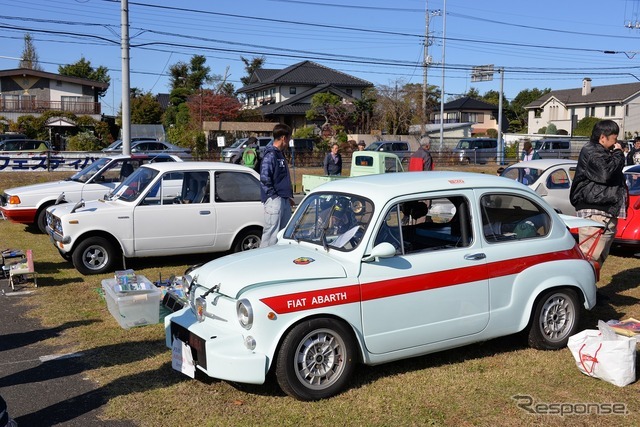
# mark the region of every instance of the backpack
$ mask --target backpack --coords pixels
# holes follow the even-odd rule
[[[255,170],[258,164],[258,155],[256,149],[252,147],[248,147],[243,151],[242,160],[242,164],[247,167],[251,168]]]

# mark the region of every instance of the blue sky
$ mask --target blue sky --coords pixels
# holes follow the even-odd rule
[[[562,89],[581,86],[583,77],[591,77],[593,86],[640,81],[640,29],[627,29],[624,23],[640,21],[640,0],[539,0],[535,2],[496,0],[446,0],[446,33],[443,0],[397,0],[393,2],[378,0],[225,0],[203,1],[129,0],[129,13],[131,44],[131,86],[154,93],[168,92],[167,68],[179,61],[188,62],[193,54],[205,55],[213,74],[224,76],[238,88],[245,73],[240,57],[266,56],[265,68],[282,68],[307,58],[377,84],[391,86],[408,82],[423,84],[422,58],[427,4],[429,13],[432,66],[428,68],[428,83],[441,86],[443,61],[446,99],[476,87],[480,93],[501,88],[498,76],[491,82],[472,83],[470,76],[472,67],[490,64],[504,68],[504,97],[511,100],[521,89],[542,88]],[[16,68],[24,46],[23,37],[28,30],[32,36],[44,71],[57,72],[58,66],[75,62],[83,56],[95,66],[105,66],[111,71],[111,88],[102,100],[106,114],[117,113],[121,94],[120,2],[111,0],[0,0],[0,69]]]

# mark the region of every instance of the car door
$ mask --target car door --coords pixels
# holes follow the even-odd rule
[[[468,190],[398,200],[386,207],[370,247],[385,241],[396,247],[396,256],[371,262],[363,262],[361,268],[362,320],[365,345],[370,352],[378,354],[437,343],[478,333],[484,329],[489,319],[489,274],[482,247],[472,223],[471,206],[473,193]]]
[[[204,252],[211,251],[216,241],[216,232],[217,216],[215,205],[210,199],[211,178],[209,170],[201,171],[185,171],[181,174],[176,171],[164,174],[150,189],[134,210],[134,247],[137,256]]]
[[[543,184],[536,189],[536,192],[541,195],[546,202],[557,210],[564,214],[571,215],[575,215],[575,207],[570,203],[569,196],[572,181],[575,174],[576,167],[556,166],[546,172],[546,178]]]

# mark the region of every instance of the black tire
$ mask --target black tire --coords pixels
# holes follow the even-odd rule
[[[35,224],[40,231],[41,233],[46,234],[46,211],[47,207],[52,206],[50,205],[46,205],[41,208],[36,215],[36,220]]]
[[[580,316],[580,305],[576,292],[570,289],[555,289],[544,293],[537,301],[535,305],[528,337],[529,345],[534,348],[548,350],[556,350],[566,347],[569,337],[577,332]]]
[[[90,237],[77,244],[72,254],[72,259],[74,267],[81,273],[85,275],[100,274],[112,271],[116,255],[116,252],[112,244],[106,239],[102,237]]]
[[[255,228],[244,230],[239,233],[234,242],[232,249],[233,253],[241,252],[253,249],[256,249],[260,247],[261,242],[262,230]]]
[[[293,328],[285,337],[277,355],[276,366],[276,377],[279,385],[285,393],[297,399],[306,401],[323,399],[335,395],[343,389],[350,379],[354,371],[356,358],[356,346],[352,333],[344,323],[332,319],[320,318],[310,320],[302,323]]]

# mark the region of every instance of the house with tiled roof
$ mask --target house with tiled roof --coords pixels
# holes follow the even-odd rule
[[[585,117],[596,117],[602,119],[611,119],[618,123],[621,130],[620,135],[624,137],[640,133],[640,82],[601,86],[592,86],[591,78],[583,78],[582,88],[555,90],[546,94],[524,107],[528,112],[528,134],[537,133],[540,128],[546,127],[552,123],[560,130],[564,130],[571,136],[578,122]]]
[[[471,135],[481,135],[486,134],[489,129],[498,130],[498,120],[499,106],[466,96],[443,104],[444,120],[444,124],[460,124],[467,123],[471,125]],[[436,124],[440,124],[440,110],[432,112],[430,122]],[[503,113],[503,132],[508,126],[508,122]]]
[[[248,84],[237,91],[243,103],[243,108],[259,109],[267,119],[273,122],[286,123],[295,129],[307,125],[307,121],[305,117],[306,111],[310,108],[312,96],[318,93],[327,92],[337,95],[345,102],[361,99],[364,89],[374,86],[370,82],[324,66],[311,61],[303,61],[280,70],[276,69],[259,69],[254,72]]]

